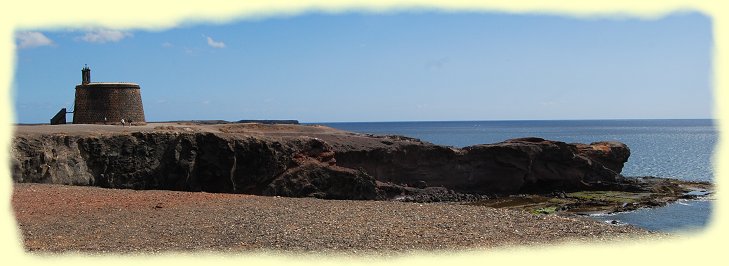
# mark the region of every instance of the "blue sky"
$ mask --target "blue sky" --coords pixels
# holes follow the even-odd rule
[[[297,119],[304,122],[491,120],[707,118],[712,118],[711,54],[712,50],[711,20],[702,14],[686,12],[673,14],[656,20],[622,18],[582,19],[550,15],[528,15],[489,13],[416,11],[379,14],[374,13],[312,14],[239,21],[227,24],[188,23],[165,31],[94,29],[66,29],[17,31],[17,61],[13,93],[17,123],[45,123],[62,107],[73,108],[74,85],[80,83],[82,66],[87,63],[92,69],[92,81],[124,81],[140,83],[147,121],[204,119]]]

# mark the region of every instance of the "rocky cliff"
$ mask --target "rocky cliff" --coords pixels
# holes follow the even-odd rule
[[[12,148],[12,177],[15,182],[29,182],[100,186],[112,188],[161,189],[291,196],[308,196],[339,199],[380,199],[427,191],[435,191],[458,198],[460,193],[477,194],[502,194],[578,190],[616,181],[631,152],[625,144],[614,142],[598,142],[590,144],[572,144],[535,138],[512,139],[499,143],[456,148],[441,146],[402,136],[376,136],[346,132],[320,126],[242,124],[208,125],[184,124],[153,124],[131,127],[92,125],[37,126],[17,126]]]

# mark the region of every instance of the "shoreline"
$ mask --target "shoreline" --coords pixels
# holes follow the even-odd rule
[[[558,215],[536,215],[523,211],[457,204],[439,203],[417,203],[386,201],[327,200],[311,198],[291,198],[219,193],[116,189],[46,184],[16,183],[13,189],[12,207],[24,239],[23,244],[27,251],[45,253],[71,252],[94,253],[153,253],[171,251],[226,251],[239,252],[254,251],[371,253],[376,254],[402,254],[414,251],[437,251],[554,244],[572,241],[616,241],[620,239],[659,239],[667,234],[649,231],[631,226],[617,226],[595,221],[585,217],[566,217]]]
[[[388,252],[499,247],[513,245],[539,245],[575,240],[611,241],[618,237],[649,237],[665,235],[628,225],[616,226],[578,215],[593,212],[615,212],[662,205],[683,198],[693,197],[690,190],[713,194],[713,184],[652,177],[626,178],[619,174],[631,153],[627,145],[618,142],[568,143],[537,138],[523,138],[459,148],[438,145],[403,136],[362,134],[316,125],[241,123],[221,124],[169,123],[161,124],[150,123],[142,126],[84,125],[16,126],[13,142],[13,207],[28,250],[43,252],[158,252],[180,250],[272,250],[313,252],[342,250]]]
[[[620,182],[613,184],[606,184],[601,188],[589,190],[555,192],[547,194],[525,194],[507,195],[473,202],[468,204],[480,205],[500,208],[517,209],[535,213],[547,214],[556,213],[580,215],[609,214],[633,211],[644,208],[662,207],[680,200],[698,200],[703,199],[712,200],[714,193],[714,183],[703,181],[687,181],[678,179],[644,176],[642,177],[626,177]]]

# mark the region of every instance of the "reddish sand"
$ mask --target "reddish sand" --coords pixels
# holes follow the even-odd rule
[[[616,226],[581,218],[550,215],[535,215],[520,211],[454,204],[434,203],[427,204],[375,201],[324,200],[309,198],[289,198],[195,192],[182,192],[153,190],[141,191],[41,184],[15,184],[12,202],[27,250],[45,252],[81,251],[86,252],[151,252],[189,250],[243,251],[252,250],[376,252],[381,253],[415,250],[436,250],[553,243],[575,239],[608,241],[620,237],[656,237],[657,235],[629,226]]]

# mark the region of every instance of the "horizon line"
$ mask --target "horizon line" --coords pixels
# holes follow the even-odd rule
[[[718,118],[592,118],[588,119],[497,119],[475,120],[400,120],[378,121],[322,121],[306,122],[298,121],[303,124],[325,123],[329,124],[330,123],[391,123],[414,122],[497,122],[520,121],[614,121],[637,120],[718,120]]]

